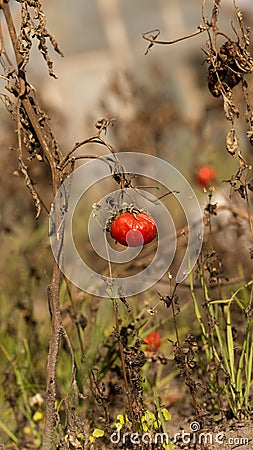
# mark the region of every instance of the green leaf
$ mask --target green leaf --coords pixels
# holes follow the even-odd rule
[[[169,411],[165,408],[161,408],[161,411],[163,415],[165,420],[167,421],[171,420],[171,415]]]
[[[83,433],[79,433],[77,436],[78,439],[82,441],[84,441],[85,437],[84,437]]]
[[[159,421],[155,421],[153,424],[154,428],[156,429],[160,427],[161,426],[161,422],[158,420]]]
[[[17,445],[18,443],[19,442],[17,438],[7,426],[1,421],[0,422],[0,427],[13,441],[13,443],[14,441]]]
[[[153,412],[152,412],[148,410],[147,410],[142,418],[143,420],[143,421],[147,422],[148,427],[149,426],[152,426],[156,420],[156,418]]]
[[[146,432],[148,431],[148,426],[146,422],[144,421],[143,420],[142,427],[143,431]]]
[[[43,413],[40,411],[36,411],[33,416],[33,418],[34,422],[35,422],[39,421],[43,419]]]
[[[92,436],[96,438],[103,437],[104,435],[104,431],[100,429],[96,429],[98,428],[94,429],[93,434],[92,432]]]

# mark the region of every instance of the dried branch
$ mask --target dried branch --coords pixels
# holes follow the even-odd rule
[[[24,163],[22,157],[22,149],[23,145],[22,132],[22,128],[21,123],[20,114],[18,114],[18,144],[19,142],[18,153],[19,169],[25,180],[26,185],[28,189],[29,189],[33,199],[36,209],[36,218],[38,218],[40,214],[41,210],[41,205],[40,200],[35,188],[34,187],[31,179],[28,174],[27,167]]]
[[[169,41],[159,40],[157,39],[160,34],[160,30],[158,29],[152,30],[148,32],[143,33],[142,35],[143,39],[144,39],[150,42],[150,43],[145,53],[145,55],[147,55],[149,51],[155,44],[166,45],[171,45],[176,43],[196,36],[202,33],[211,27],[209,26],[211,25],[204,26],[200,25],[196,31],[189,34],[185,36]],[[153,33],[155,34],[150,34]]]
[[[108,127],[112,122],[115,119],[106,120],[108,119],[101,119],[96,122],[95,126],[98,130],[98,132],[94,135],[81,141],[76,143],[72,149],[68,151],[66,155],[62,158],[58,166],[58,170],[64,168],[68,164],[71,159],[71,155],[78,149],[83,146],[89,143],[96,143],[101,144],[105,146],[109,149],[111,153],[115,153],[115,149],[102,139],[101,134],[103,132],[107,132]]]
[[[37,0],[21,0],[21,31],[18,37],[8,2],[0,0],[0,10],[3,14],[6,22],[15,57],[15,64],[7,55],[2,32],[0,29],[1,57],[0,62],[4,70],[3,77],[6,81],[8,90],[16,100],[16,104],[10,100],[7,96],[2,94],[1,98],[18,124],[18,152],[19,168],[32,195],[36,209],[36,218],[39,214],[41,209],[41,202],[30,177],[26,166],[23,161],[23,154],[26,149],[30,158],[35,157],[40,161],[48,161],[52,178],[52,195],[56,194],[62,182],[63,174],[56,168],[62,157],[60,149],[48,123],[48,119],[37,103],[33,90],[27,80],[25,70],[29,59],[32,42],[31,37],[33,33],[39,40],[39,49],[47,63],[51,75],[53,75],[52,65],[47,52],[46,41],[48,37],[57,52],[59,50],[53,37],[45,29],[45,19],[41,9],[41,3]],[[56,427],[58,418],[55,408],[56,394],[56,369],[60,347],[60,343],[63,329],[60,306],[60,290],[62,275],[57,263],[55,262],[51,281],[48,290],[48,301],[52,322],[52,331],[48,357],[46,389],[47,394],[46,403],[46,415],[43,442],[43,450],[53,450],[57,444],[57,431]],[[32,18],[28,7],[34,8],[34,20]],[[63,229],[59,226],[59,239],[63,237]],[[61,217],[56,216],[56,225],[58,228]],[[59,247],[59,262],[62,257],[62,249]],[[38,21],[37,26],[33,21]]]

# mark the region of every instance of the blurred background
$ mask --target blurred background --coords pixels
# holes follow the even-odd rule
[[[48,29],[55,37],[65,57],[50,52],[57,79],[49,78],[46,66],[34,43],[31,59],[27,68],[27,79],[34,87],[41,105],[51,118],[51,125],[64,154],[78,141],[93,135],[97,131],[93,124],[100,118],[113,119],[113,126],[109,127],[106,138],[119,151],[143,152],[161,157],[176,167],[192,185],[204,210],[209,197],[197,181],[196,174],[199,167],[205,165],[213,167],[216,173],[215,188],[220,191],[224,188],[223,179],[229,179],[236,171],[239,163],[226,152],[225,137],[230,126],[224,117],[222,98],[213,98],[207,87],[207,64],[205,60],[207,33],[170,45],[156,45],[145,55],[149,43],[142,38],[143,33],[156,29],[160,29],[160,39],[165,41],[177,39],[195,31],[202,23],[201,0],[42,0]],[[0,338],[11,356],[24,370],[24,380],[29,379],[31,395],[39,390],[43,391],[45,383],[45,365],[50,327],[46,292],[52,271],[53,259],[48,239],[48,215],[44,210],[36,222],[32,198],[18,170],[15,125],[2,103],[0,103],[0,183],[0,233],[1,238],[0,287],[1,310],[0,321]],[[87,347],[91,344],[90,353],[96,354],[104,337],[103,332],[109,336],[114,326],[113,314],[102,301],[87,301],[86,293],[72,291],[78,315],[85,314],[90,320],[90,331],[85,336]],[[251,271],[248,259],[238,257],[238,236],[234,229],[227,242],[227,227],[218,244],[227,271],[231,277]],[[24,158],[34,183],[44,202],[49,206],[52,201],[50,179],[46,165]],[[9,369],[9,359],[2,359],[0,366],[3,371],[1,398],[10,395],[3,407],[5,424],[12,423],[11,405],[15,405],[17,393],[8,391],[9,382],[16,386],[15,378]],[[245,106],[242,102],[241,85],[232,91],[241,115],[237,124],[241,148],[248,162],[252,164],[252,148],[246,139]],[[231,20],[236,21],[232,0],[222,0],[218,26],[233,39],[238,40],[231,28]],[[62,298],[64,323],[73,331],[76,325],[67,287],[63,286]],[[253,0],[238,0],[237,4],[243,11],[246,25],[253,26]],[[77,226],[81,244],[92,201],[84,203]],[[135,310],[142,305],[145,310],[157,304],[156,286],[153,293],[144,293]],[[59,382],[68,390],[64,358]],[[17,28],[19,17],[19,4],[11,0]],[[102,336],[95,343],[91,331],[94,322]],[[102,155],[104,148],[93,146],[82,150]],[[206,0],[205,14],[209,19],[214,1]],[[173,338],[173,323],[166,324],[166,338]],[[189,329],[188,310],[182,326],[183,332]],[[252,99],[252,77],[248,76],[249,94]],[[183,308],[187,308],[185,291],[182,285]],[[85,246],[82,251],[92,261],[92,255]],[[0,78],[0,91],[4,92],[5,81]],[[22,432],[24,424],[17,414],[19,427]],[[179,229],[183,225],[179,216],[176,225]],[[104,271],[104,266],[99,263],[98,270]],[[167,281],[164,294],[169,294]],[[163,309],[159,316],[162,324]]]

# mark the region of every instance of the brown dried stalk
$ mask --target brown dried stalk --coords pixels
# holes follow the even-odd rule
[[[41,212],[41,202],[23,160],[23,154],[26,149],[32,157],[36,157],[40,161],[46,160],[49,164],[52,178],[52,195],[56,194],[62,182],[63,174],[57,167],[62,157],[61,152],[48,124],[45,114],[41,111],[34,97],[26,77],[25,68],[29,58],[29,53],[31,46],[30,33],[27,31],[30,23],[29,18],[28,6],[33,6],[39,18],[39,25],[37,29],[37,37],[40,41],[40,49],[48,65],[52,76],[52,67],[46,49],[45,38],[48,36],[56,51],[60,51],[54,40],[46,31],[44,18],[39,1],[33,2],[22,2],[22,20],[26,25],[26,31],[24,35],[24,26],[19,37],[17,34],[8,2],[1,0],[0,7],[6,22],[16,61],[13,64],[5,49],[4,35],[0,32],[1,54],[1,64],[4,70],[3,78],[7,81],[7,89],[16,99],[16,105],[5,95],[1,97],[17,122],[18,148],[18,157],[20,173],[24,176],[25,182],[31,193],[36,207],[36,218]],[[56,424],[57,420],[55,407],[56,395],[56,368],[60,346],[61,336],[66,334],[62,322],[60,306],[60,289],[62,277],[59,267],[55,262],[51,281],[48,288],[48,302],[52,320],[52,333],[49,348],[47,371],[47,382],[46,417],[43,442],[43,449],[47,450],[55,448],[56,438]],[[25,51],[24,40],[28,44]],[[31,142],[35,144],[31,150]],[[59,216],[55,221],[59,223]]]
[[[22,51],[22,42],[24,36],[18,36],[14,24],[10,8],[8,3],[1,1],[0,6],[5,18],[16,60],[12,65],[10,58],[5,55],[6,60],[9,67],[8,85],[9,90],[17,99],[17,105],[16,114],[18,125],[18,136],[19,166],[22,174],[35,202],[37,212],[36,217],[39,215],[41,208],[40,200],[28,174],[27,168],[23,161],[24,142],[27,143],[29,139],[25,140],[28,132],[30,138],[37,142],[38,151],[34,150],[35,155],[38,160],[46,159],[50,167],[52,179],[53,191],[54,195],[60,187],[62,174],[57,168],[61,152],[44,117],[42,118],[40,113],[40,109],[32,95],[29,84],[26,79],[25,67],[29,59],[29,52]],[[44,431],[43,449],[47,450],[55,448],[55,435],[56,413],[55,409],[56,393],[56,368],[58,357],[62,332],[63,328],[60,307],[60,299],[59,295],[62,276],[58,266],[55,262],[52,277],[48,290],[48,302],[52,320],[52,332],[49,350],[47,370],[47,382],[46,419]],[[41,9],[40,2],[35,2],[37,8]],[[46,128],[51,139],[46,139]],[[1,46],[3,49],[3,37],[1,34]],[[27,6],[23,3],[25,7],[27,12]],[[15,77],[11,76],[14,72]],[[29,34],[27,38],[29,43]]]
[[[155,44],[164,45],[171,45],[198,35],[205,31],[207,31],[210,27],[210,25],[204,26],[200,25],[196,31],[184,36],[175,39],[170,41],[163,40],[159,40],[157,39],[160,34],[160,30],[158,29],[153,30],[143,33],[142,34],[143,39],[144,39],[150,42],[145,53],[145,55],[147,55],[149,51]]]

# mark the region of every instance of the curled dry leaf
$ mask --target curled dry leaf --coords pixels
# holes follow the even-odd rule
[[[232,92],[233,91],[229,91],[226,95],[223,95],[224,106],[224,110],[225,116],[227,120],[233,123],[235,118],[238,118],[239,116],[239,111],[235,104],[233,103]]]
[[[228,132],[226,136],[226,148],[229,154],[230,154],[233,156],[234,156],[238,153],[239,147],[238,138],[236,132],[234,128],[231,128]]]
[[[23,71],[29,61],[31,46],[32,48],[32,39],[35,38],[38,40],[38,48],[40,52],[47,64],[50,76],[56,78],[53,68],[53,63],[49,55],[47,40],[48,38],[54,50],[59,54],[63,56],[54,36],[49,33],[46,27],[46,23],[45,14],[43,13],[41,4],[39,0],[21,1],[21,10],[22,22],[18,38],[17,45],[18,50],[22,57],[22,63],[18,69]]]
[[[27,167],[22,160],[23,159],[19,156],[18,160],[19,162],[19,169],[21,173],[25,180],[26,185],[29,190],[31,194],[35,205],[36,211],[36,219],[38,218],[41,212],[41,203],[39,197],[30,177],[27,170]]]

